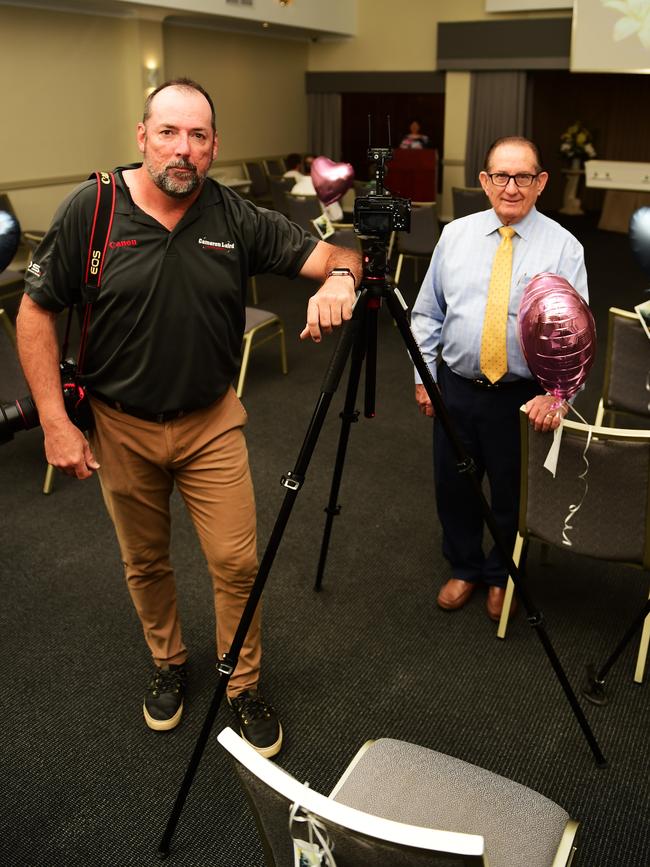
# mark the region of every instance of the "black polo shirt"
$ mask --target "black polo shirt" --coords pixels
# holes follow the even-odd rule
[[[171,232],[135,205],[120,172],[134,164],[116,170],[116,208],[106,255],[99,298],[93,305],[83,380],[88,386],[115,400],[154,413],[207,406],[225,392],[238,370],[244,327],[248,276],[268,271],[295,278],[317,242],[280,214],[257,207],[208,178],[195,202]],[[60,206],[49,230],[33,257],[26,276],[26,292],[41,306],[55,313],[80,300],[96,197],[96,183],[93,179],[77,187]]]

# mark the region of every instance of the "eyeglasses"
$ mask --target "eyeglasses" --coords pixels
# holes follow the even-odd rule
[[[511,179],[513,179],[517,187],[529,187],[538,176],[538,174],[522,173],[511,175],[504,173],[498,172],[496,173],[486,173],[495,186],[506,187]]]

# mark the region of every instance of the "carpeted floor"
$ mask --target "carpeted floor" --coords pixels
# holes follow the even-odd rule
[[[415,411],[410,363],[396,329],[384,311],[380,314],[376,417],[353,426],[322,593],[313,588],[345,389],[336,395],[264,593],[265,657],[263,687],[280,711],[286,736],[279,763],[318,790],[327,792],[360,744],[369,737],[389,736],[417,742],[486,767],[536,789],[563,805],[582,825],[579,867],[644,867],[650,863],[650,817],[648,787],[648,687],[631,682],[638,643],[632,642],[608,677],[609,706],[584,709],[610,767],[598,770],[539,642],[520,612],[500,642],[479,593],[463,611],[448,615],[435,606],[436,589],[446,577],[432,492],[431,425]],[[173,551],[185,638],[192,653],[186,714],[178,730],[164,734],[151,733],[142,721],[141,701],[150,663],[122,579],[118,552],[96,481],[78,483],[58,476],[50,498],[39,493],[44,473],[40,429],[20,434],[0,450],[2,637],[4,668],[0,863],[9,867],[143,867],[157,863],[156,850],[215,685],[212,612],[208,578],[192,529],[176,497]],[[283,378],[273,341],[253,354],[244,401],[249,414],[248,441],[258,500],[260,551],[264,549],[284,495],[280,475],[294,467],[334,345],[332,338],[319,346],[299,343],[309,285],[263,277],[259,304],[282,315],[287,331],[290,373]],[[649,582],[643,573],[553,550],[548,566],[540,565],[540,551],[532,545],[528,566],[528,588],[546,615],[548,631],[572,683],[579,689],[586,663],[603,661],[644,601]],[[175,867],[262,867],[263,859],[252,821],[224,753],[211,737],[178,826],[169,863]],[[625,236],[599,232],[587,217],[568,223],[586,246],[593,308],[599,327],[599,360],[576,406],[592,419],[602,380],[608,306],[630,307],[644,299],[649,282],[635,265]],[[232,720],[222,706],[212,734]],[[411,303],[417,291],[413,285],[404,292]]]

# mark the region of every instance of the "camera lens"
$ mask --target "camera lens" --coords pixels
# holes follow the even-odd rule
[[[35,427],[39,425],[39,419],[37,409],[30,395],[7,404],[0,404],[0,444],[4,444],[12,439],[15,432],[22,430],[27,430]]]

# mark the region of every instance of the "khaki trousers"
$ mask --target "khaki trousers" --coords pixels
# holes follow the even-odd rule
[[[139,617],[147,644],[157,665],[182,663],[187,659],[176,602],[175,580],[170,561],[170,496],[176,483],[194,524],[212,578],[216,620],[216,645],[219,659],[229,649],[257,571],[255,504],[246,445],[242,429],[248,416],[232,389],[210,407],[162,424],[142,420],[120,412],[93,398],[92,404],[96,425],[91,437],[91,447],[101,466],[99,474],[104,500],[115,527],[129,592]],[[259,605],[227,690],[230,696],[256,686],[259,676],[261,653],[260,610]]]

